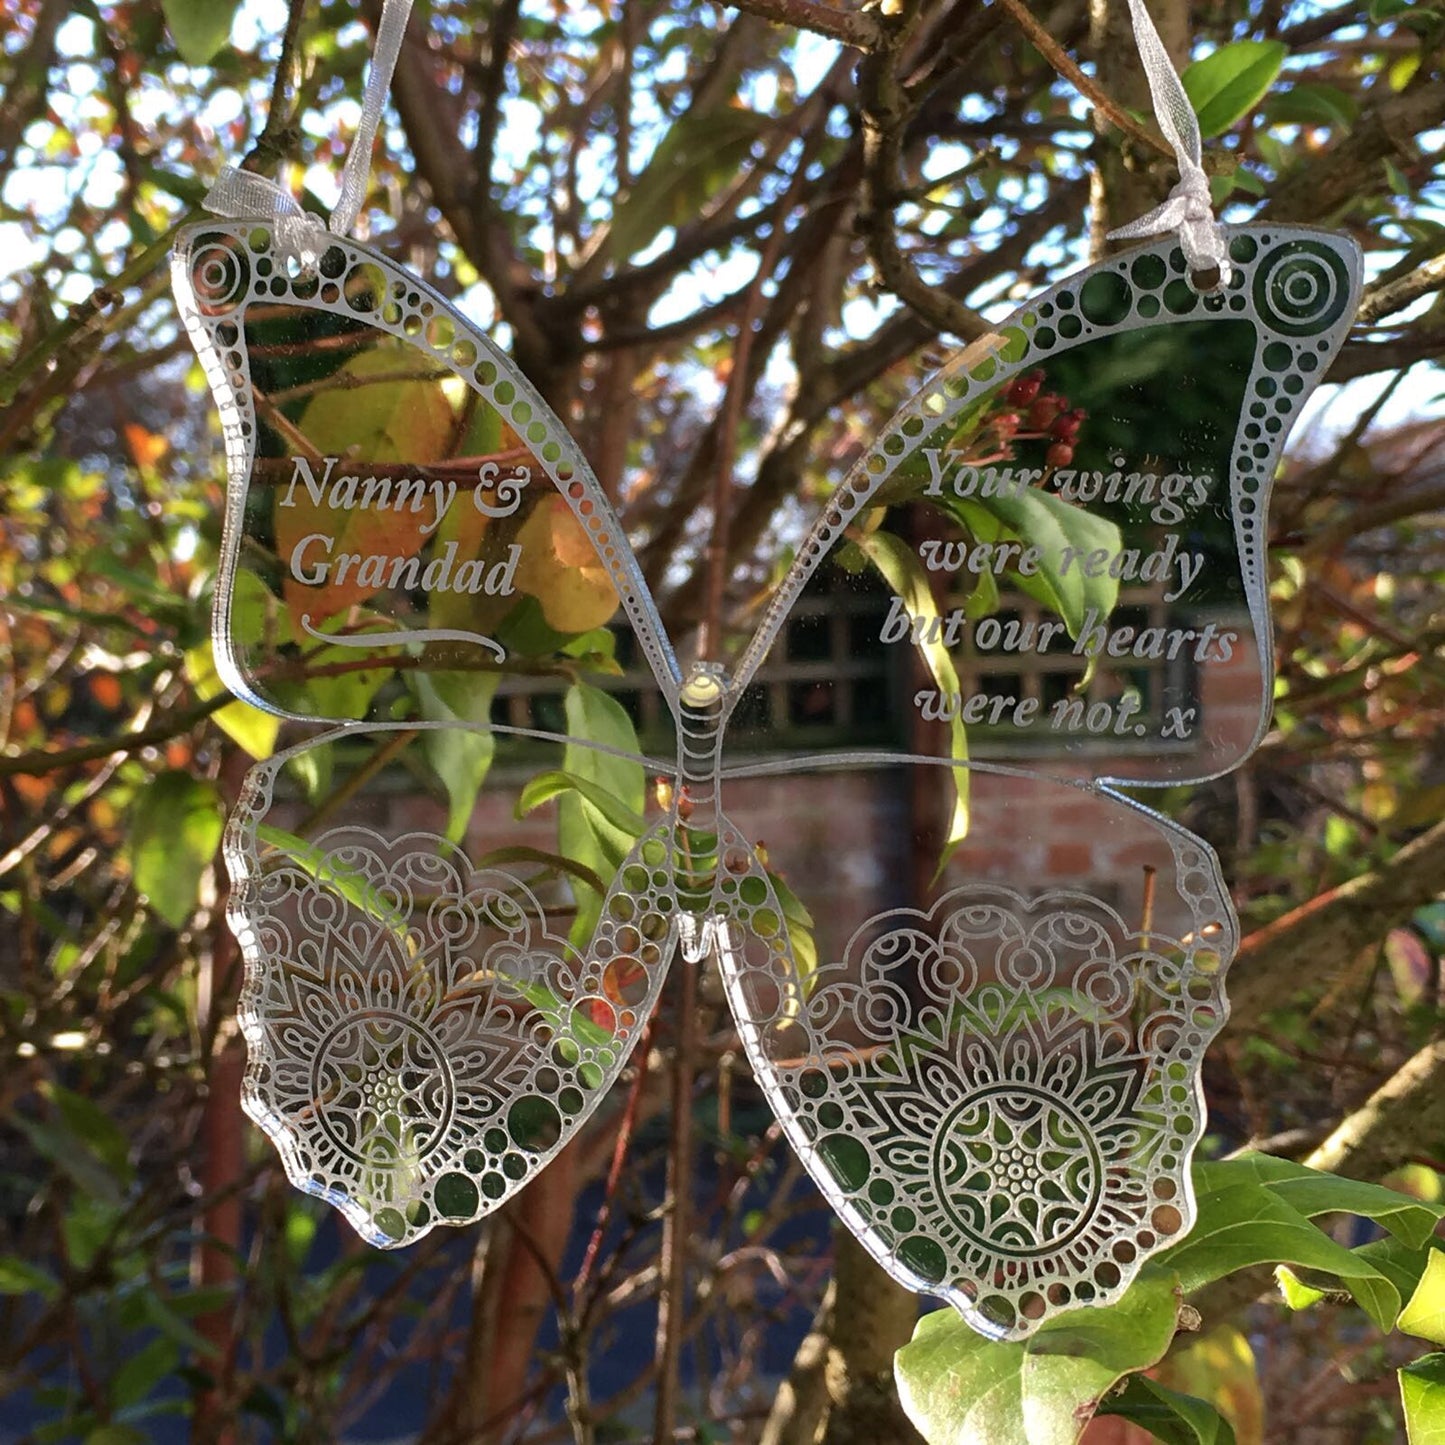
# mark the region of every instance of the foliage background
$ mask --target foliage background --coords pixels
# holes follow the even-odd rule
[[[682,1309],[685,1372],[652,1356],[671,1018],[665,1007],[602,1262],[578,1269],[618,1129],[615,1111],[508,1216],[386,1260],[371,1260],[285,1183],[236,1110],[235,950],[221,920],[220,818],[250,760],[277,746],[277,724],[220,694],[206,640],[223,487],[215,421],[167,293],[167,241],[224,160],[281,172],[327,204],[355,116],[377,6],[11,2],[0,11],[0,648],[0,1100],[0,1434],[44,1441],[373,1439],[405,1430],[428,1442],[586,1438],[906,1439],[890,1368],[916,1311],[840,1242],[831,1286],[827,1229],[760,1109],[718,1110],[721,1035],[688,1068],[716,1204]],[[1149,209],[1169,185],[1121,0],[898,0],[863,10],[795,0],[712,4],[435,0],[413,18],[365,218],[375,239],[493,330],[572,428],[626,518],[674,636],[705,616],[707,548],[725,548],[733,608],[785,553],[795,498],[834,481],[939,353],[1098,250],[1104,229]],[[1173,803],[1221,850],[1250,934],[1230,985],[1235,1011],[1209,1076],[1216,1153],[1248,1143],[1359,1179],[1393,1178],[1431,1200],[1445,1149],[1445,1046],[1441,1040],[1445,638],[1445,432],[1432,420],[1445,335],[1442,13],[1433,4],[1162,0],[1151,7],[1176,58],[1231,56],[1193,74],[1224,214],[1338,226],[1365,247],[1371,278],[1357,327],[1329,380],[1358,382],[1281,478],[1271,525],[1281,674],[1275,730],[1246,770]],[[1228,1403],[1241,1439],[1300,1440],[1392,1440],[1403,1426],[1393,1366],[1411,1351],[1329,1292],[1305,1316],[1251,1303],[1270,1280],[1246,1272],[1191,1295],[1210,1333],[1162,1336],[1175,1386]]]

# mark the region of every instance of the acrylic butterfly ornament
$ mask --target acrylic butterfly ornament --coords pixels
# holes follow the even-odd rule
[[[231,920],[244,950],[245,1108],[277,1145],[292,1183],[337,1205],[367,1240],[387,1247],[494,1210],[559,1152],[608,1093],[657,1001],[668,965],[716,965],[755,1079],[824,1196],[884,1268],[911,1288],[943,1296],[987,1334],[1020,1338],[1058,1309],[1117,1298],[1149,1253],[1177,1240],[1193,1220],[1187,1163],[1203,1127],[1200,1060],[1225,1018],[1223,982],[1237,927],[1211,850],[1114,786],[1204,781],[1239,765],[1266,727],[1272,674],[1264,566],[1266,497],[1287,429],[1343,339],[1359,284],[1353,245],[1326,233],[1262,225],[1227,231],[1234,275],[1216,294],[1196,291],[1172,239],[1106,261],[1046,292],[927,381],[831,494],[735,664],[680,667],[619,521],[566,430],[511,363],[431,289],[367,247],[330,236],[303,262],[270,221],[192,226],[176,247],[175,290],[222,417],[230,481],[214,638],[223,679],[257,707],[338,726],[253,768],[227,833]],[[840,639],[824,668],[793,667],[793,694],[836,714],[881,667],[907,694],[876,747],[723,765],[723,738],[742,733],[800,615]],[[890,807],[919,786],[959,796],[950,855],[928,886],[877,877],[841,891],[824,876],[859,863],[848,823],[861,788]],[[431,776],[464,774],[482,787],[441,832],[376,765],[415,754]],[[377,774],[351,810],[309,818],[294,774]],[[795,786],[836,798],[810,833],[755,847]],[[641,717],[645,740],[672,734],[673,761],[640,757],[629,723]],[[615,694],[629,665],[630,718]],[[542,831],[552,802],[560,841]]]

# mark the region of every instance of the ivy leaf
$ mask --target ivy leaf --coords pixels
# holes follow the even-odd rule
[[[201,876],[215,854],[223,826],[220,800],[212,784],[177,770],[160,773],[138,792],[132,806],[127,847],[135,884],[158,915],[174,927],[181,928],[195,909]]]
[[[1048,1321],[1026,1341],[1002,1343],[980,1336],[951,1308],[921,1318],[912,1338],[895,1356],[895,1374],[905,1412],[931,1445],[1073,1445],[1106,1393],[1125,1375],[1151,1366],[1165,1354],[1176,1331],[1179,1283],[1172,1273],[1150,1266],[1115,1305],[1071,1310]]]
[[[178,51],[187,65],[198,66],[207,64],[229,41],[232,25],[238,6],[238,0],[162,0],[162,9]]]
[[[1117,1415],[1145,1429],[1156,1439],[1168,1445],[1235,1445],[1235,1432],[1227,1419],[1209,1402],[1174,1390],[1144,1375],[1133,1373],[1119,1393],[1112,1395],[1098,1411],[1098,1415]]]
[[[1437,1353],[1424,1356],[1399,1370],[1398,1374],[1409,1445],[1445,1445],[1445,1354]]]
[[[1186,68],[1180,77],[1187,95],[1196,112],[1202,139],[1207,139],[1220,134],[1253,109],[1271,87],[1288,53],[1287,45],[1277,41],[1240,40],[1224,46]]]

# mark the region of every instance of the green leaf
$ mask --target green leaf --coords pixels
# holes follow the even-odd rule
[[[0,1256],[0,1295],[14,1295],[37,1294],[47,1299],[54,1298],[59,1290],[58,1281],[45,1270],[27,1261],[14,1256]]]
[[[732,105],[682,116],[672,124],[626,196],[615,211],[606,247],[620,261],[646,248],[665,227],[681,225],[696,218],[719,189],[735,179],[755,140],[776,123],[769,117]]]
[[[900,538],[887,532],[877,531],[853,538],[855,544],[901,600],[910,618],[931,624],[941,616],[927,576],[914,550]],[[951,656],[943,642],[939,628],[918,649],[942,697],[961,697],[961,684]],[[955,802],[935,876],[935,880],[961,842],[966,838],[969,829],[968,772],[953,769]],[[967,732],[957,708],[949,720],[951,757],[958,762],[966,762],[969,758]]]
[[[205,65],[228,43],[239,0],[162,0],[162,9],[180,55],[187,64],[195,66]]]
[[[1322,1271],[1340,1278],[1383,1331],[1390,1331],[1400,1308],[1400,1295],[1392,1283],[1369,1261],[1335,1243],[1294,1206],[1261,1183],[1246,1181],[1199,1193],[1197,1221],[1187,1237],[1158,1258],[1178,1274],[1186,1294],[1240,1269],[1282,1263]]]
[[[256,761],[267,759],[274,750],[281,723],[280,717],[263,711],[240,699],[222,707],[212,715],[213,721]],[[184,671],[200,701],[209,701],[226,690],[216,670],[211,642],[208,640],[185,652]]]
[[[1288,47],[1279,41],[1240,40],[1223,46],[1185,69],[1181,77],[1187,95],[1197,114],[1202,138],[1207,139],[1223,132],[1254,108],[1271,87],[1288,53]]]
[[[1307,1282],[1288,1266],[1280,1265],[1273,1271],[1282,1296],[1289,1309],[1297,1311],[1310,1308],[1326,1298],[1328,1291]]]
[[[1373,1220],[1412,1248],[1421,1248],[1430,1239],[1445,1210],[1381,1185],[1350,1179],[1271,1156],[1251,1153],[1216,1163],[1201,1165],[1195,1175],[1199,1189],[1213,1189],[1248,1180],[1264,1184],[1308,1218],[1330,1213],[1348,1213]]]
[[[645,830],[646,772],[640,758],[618,756],[585,744],[598,744],[634,755],[638,750],[636,732],[630,716],[615,698],[581,681],[570,686],[563,703],[570,737],[563,756],[563,772],[599,791],[596,799],[577,788],[561,795],[558,812],[558,849],[609,882]],[[589,889],[572,888],[577,910],[569,935],[574,945],[581,947],[590,939],[601,913],[602,899]]]
[[[183,927],[197,906],[200,879],[215,855],[223,827],[221,802],[213,784],[180,771],[161,772],[137,793],[132,806],[126,847],[136,888],[147,897],[154,911],[175,928]]]
[[[34,1148],[53,1163],[73,1181],[86,1201],[110,1204],[120,1201],[121,1193],[116,1177],[103,1161],[66,1127],[15,1116],[13,1121],[27,1137]]]
[[[1013,585],[1055,611],[1075,639],[1080,635],[1092,610],[1096,622],[1107,619],[1116,605],[1120,580],[1107,575],[1088,577],[1078,565],[1064,567],[1065,552],[1071,548],[1074,556],[1101,549],[1115,556],[1123,546],[1119,526],[1051,492],[1029,488],[1015,497],[974,498],[963,501],[945,498],[938,503],[964,523],[979,541],[996,542],[1005,532],[1027,545],[1039,547],[1038,571],[1030,575],[1012,574]]]
[[[99,1426],[88,1432],[84,1438],[84,1445],[147,1445],[151,1438],[143,1431],[136,1427],[124,1424],[110,1423]]]
[[[1170,1272],[1148,1266],[1116,1305],[1072,1310],[1048,1321],[1026,1341],[1004,1344],[979,1335],[950,1308],[921,1318],[911,1341],[895,1355],[895,1374],[905,1412],[931,1445],[1073,1445],[1104,1396],[1122,1376],[1154,1364],[1165,1354],[1176,1331],[1178,1282]]]
[[[1399,1370],[1398,1375],[1409,1445],[1445,1445],[1445,1354],[1436,1353],[1424,1356]]]
[[[423,730],[420,741],[426,758],[447,791],[449,808],[446,835],[451,842],[460,842],[466,831],[480,791],[495,755],[495,736],[490,732],[450,726]],[[412,680],[423,719],[434,722],[484,724],[489,721],[492,701],[500,681],[500,673],[440,673],[415,675]]]
[[[781,876],[769,869],[767,875],[782,912],[789,942],[800,978],[805,986],[816,971],[818,962],[817,944],[813,933],[815,921],[811,913]]]
[[[363,912],[376,919],[403,939],[408,936],[409,921],[402,912],[387,905],[362,870],[349,868],[338,862],[331,852],[317,847],[301,837],[269,824],[258,824],[258,837],[281,852],[304,871]]]
[[[1210,1402],[1174,1390],[1142,1374],[1132,1374],[1120,1392],[1110,1396],[1097,1413],[1101,1415],[1118,1415],[1149,1431],[1152,1436],[1168,1445],[1235,1445],[1235,1433],[1228,1420]]]
[[[1423,1274],[1397,1321],[1397,1329],[1437,1344],[1445,1344],[1445,1251],[1431,1249],[1428,1253]]]
[[[1366,1261],[1381,1275],[1391,1282],[1402,1300],[1410,1300],[1427,1268],[1429,1257],[1440,1246],[1438,1241],[1423,1249],[1412,1249],[1392,1235],[1357,1247],[1352,1251]]]
[[[134,1175],[129,1161],[130,1143],[124,1131],[92,1101],[59,1085],[46,1085],[45,1092],[55,1104],[67,1128],[89,1148],[121,1183],[128,1184]]]
[[[153,1340],[136,1352],[129,1354],[116,1373],[112,1382],[112,1395],[116,1402],[123,1407],[136,1405],[143,1400],[174,1371],[179,1361],[179,1348],[173,1340],[163,1336]]]
[[[1296,84],[1269,97],[1263,108],[1264,117],[1272,124],[1296,124],[1308,126],[1325,126],[1347,131],[1358,116],[1359,106],[1353,97],[1335,87],[1322,84]]]
[[[599,784],[579,775],[560,769],[539,774],[527,782],[521,790],[515,808],[518,819],[552,799],[570,793],[577,794],[596,810],[606,822],[619,831],[635,830],[634,836],[640,836],[645,824],[641,814],[632,811],[624,801]]]

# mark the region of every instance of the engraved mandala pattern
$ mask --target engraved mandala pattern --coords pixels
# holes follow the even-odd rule
[[[774,1103],[824,1191],[875,1256],[918,1288],[947,1297],[977,1329],[996,1336],[1021,1337],[1058,1309],[1117,1298],[1148,1253],[1184,1233],[1193,1212],[1186,1167],[1204,1120],[1197,1073],[1206,1047],[1225,1019],[1221,971],[1234,943],[1227,909],[1185,940],[1132,932],[1115,911],[1085,893],[1055,890],[1031,899],[1009,888],[973,883],[949,891],[926,913],[903,909],[874,918],[842,962],[822,971],[801,1008],[790,1008],[779,959],[748,965],[745,943],[735,1000],[759,1074],[777,1075]]]
[[[463,1223],[493,1209],[549,1160],[596,1105],[624,1061],[656,993],[670,941],[665,923],[644,943],[634,897],[611,903],[586,956],[550,930],[542,898],[509,871],[473,865],[462,850],[426,832],[386,839],[354,826],[262,848],[260,825],[275,772],[270,766],[254,770],[227,837],[234,882],[230,915],[247,963],[239,1016],[249,1049],[243,1106],[278,1146],[291,1182],[339,1207],[365,1239],[384,1247],[409,1241],[439,1222]]]

